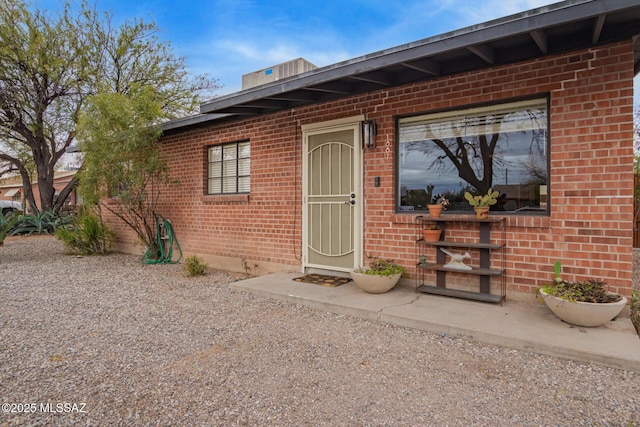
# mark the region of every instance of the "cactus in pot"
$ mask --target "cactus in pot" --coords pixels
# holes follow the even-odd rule
[[[465,192],[465,198],[471,206],[473,206],[475,211],[478,218],[488,218],[488,213],[489,207],[497,203],[497,197],[499,196],[499,192],[489,188],[488,192],[483,195],[473,195],[469,192]]]

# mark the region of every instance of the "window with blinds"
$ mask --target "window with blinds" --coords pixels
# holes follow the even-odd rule
[[[548,159],[548,99],[543,98],[401,118],[398,121],[398,147],[397,154],[398,170],[397,211],[422,211],[439,196],[446,196],[450,203],[449,210],[471,210],[463,196],[466,191],[477,194],[485,194],[490,187],[500,192],[499,201],[492,209],[507,212],[530,213],[547,213]]]
[[[207,188],[207,194],[241,194],[250,192],[250,144],[247,140],[242,142],[232,143],[208,147]]]

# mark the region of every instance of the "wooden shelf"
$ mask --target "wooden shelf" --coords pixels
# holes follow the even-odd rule
[[[461,298],[478,301],[494,303],[500,303],[503,301],[504,297],[500,295],[495,295],[483,293],[452,289],[443,287],[438,287],[423,285],[418,287],[418,291],[425,293],[444,296]]]
[[[434,246],[445,247],[471,248],[480,249],[488,249],[495,250],[500,249],[504,246],[499,244],[477,243],[467,243],[451,242],[441,241],[431,242],[425,241],[422,239],[417,241],[418,244],[422,244]]]
[[[445,267],[442,264],[428,263],[424,265],[418,264],[417,267],[429,270],[443,271],[460,273],[467,274],[483,275],[494,276],[499,276],[503,274],[502,270],[483,268],[473,268],[470,270],[465,270]]]
[[[474,214],[469,215],[455,214],[444,214],[439,217],[435,218],[428,215],[424,215],[417,217],[417,221],[430,222],[463,222],[486,223],[496,223],[503,222],[505,218],[492,216],[491,215],[487,218],[482,219],[476,218]]]
[[[505,218],[491,216],[487,218],[479,219],[471,215],[450,214],[434,218],[428,215],[416,217],[417,234],[416,247],[416,255],[422,260],[423,264],[417,262],[416,267],[421,286],[417,287],[417,291],[426,293],[467,299],[484,302],[499,303],[506,299],[506,268],[505,251],[506,241]],[[478,254],[478,266],[468,270],[445,267],[447,256],[438,248],[465,248]],[[479,231],[479,235],[476,239],[469,242],[448,242],[447,237],[452,238],[447,233],[447,225],[454,222],[466,223]],[[478,277],[478,292],[457,290],[446,287],[447,277],[451,273],[474,275]],[[422,239],[422,232],[432,223],[437,223],[442,231],[441,241],[429,242]],[[425,271],[436,271],[435,286],[425,285]],[[492,251],[500,251],[500,269],[491,268]],[[424,263],[425,251],[430,247],[436,252],[434,263]],[[491,285],[495,280],[499,280],[500,286],[500,295],[491,295]],[[497,243],[491,243],[491,232],[499,232]]]

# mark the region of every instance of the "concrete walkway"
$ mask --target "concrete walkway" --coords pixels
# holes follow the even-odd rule
[[[369,294],[359,289],[353,282],[334,288],[292,281],[302,274],[288,273],[275,273],[231,283],[234,288],[271,298],[288,301],[319,310],[351,315],[371,320],[469,339],[499,346],[598,364],[611,367],[640,372],[640,340],[629,318],[620,318],[602,327],[590,328],[572,326],[561,321],[543,304],[535,305],[508,301],[501,305],[484,303],[417,293],[414,289],[404,286],[397,286],[390,292],[383,294]]]

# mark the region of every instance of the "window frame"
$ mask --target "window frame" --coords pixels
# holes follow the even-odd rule
[[[490,102],[462,105],[451,108],[425,111],[395,116],[395,157],[394,162],[395,174],[394,197],[394,212],[397,214],[407,214],[411,215],[428,213],[428,210],[409,210],[401,209],[400,164],[400,131],[402,119],[451,113],[494,107],[499,107],[509,104],[539,100],[546,103],[546,134],[547,138],[545,143],[547,176],[546,191],[546,206],[536,211],[494,211],[500,215],[511,216],[522,216],[549,217],[551,210],[551,145],[551,98],[550,93],[539,93],[530,96],[506,99]],[[450,212],[464,214],[470,212],[460,210]]]
[[[207,196],[229,196],[250,194],[251,182],[251,145],[248,139],[241,140],[217,144],[213,144],[205,146],[205,158],[206,162],[205,169],[205,183],[204,194]],[[225,176],[224,163],[225,165],[224,152],[225,148],[230,148],[235,146],[235,175],[229,176]],[[240,174],[240,160],[249,159],[249,169],[247,174]],[[210,182],[215,179],[220,179],[220,192],[210,192]],[[220,147],[221,151],[221,160],[211,161],[212,148]],[[225,192],[225,180],[233,179],[234,181],[235,192]],[[240,157],[240,145],[246,143],[249,148],[249,157]],[[248,178],[249,191],[238,191],[241,186],[240,183],[241,178]],[[211,169],[213,164],[220,164],[220,176],[211,176]]]

